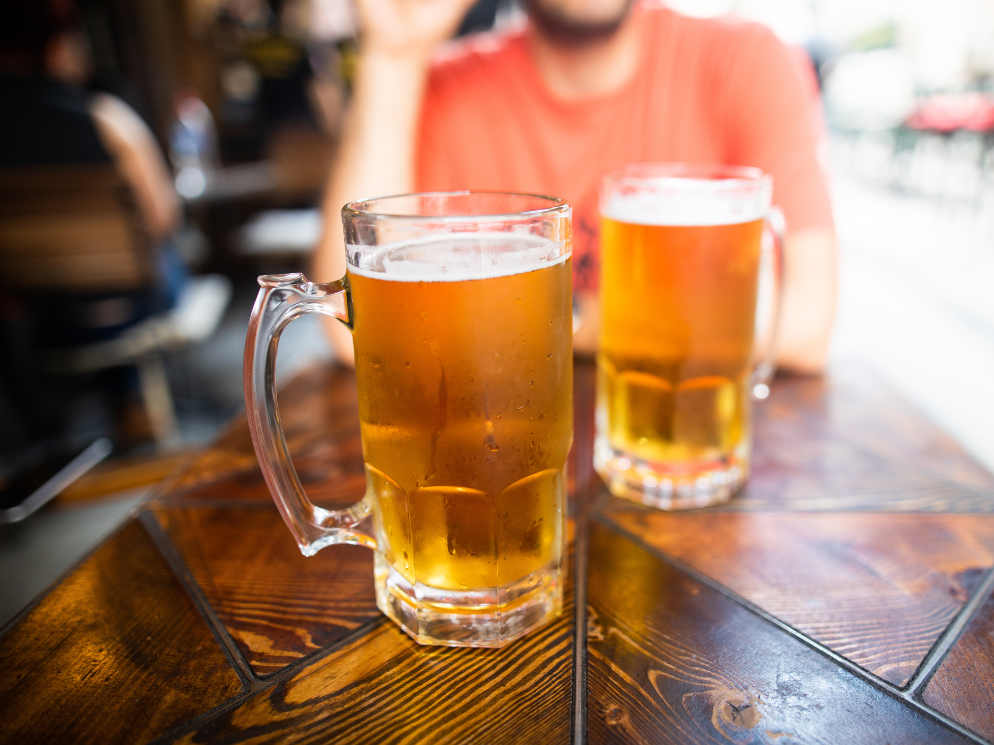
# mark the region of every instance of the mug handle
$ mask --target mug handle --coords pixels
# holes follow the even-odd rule
[[[336,318],[351,329],[352,304],[347,278],[325,284],[311,283],[302,273],[259,276],[258,281],[261,288],[251,314],[244,357],[243,379],[247,418],[254,447],[265,481],[283,518],[305,556],[311,556],[326,546],[343,543],[363,545],[375,549],[376,541],[370,526],[371,506],[368,494],[359,502],[345,510],[327,510],[310,503],[293,466],[278,412],[275,382],[275,364],[280,336],[290,322],[308,313],[318,313]]]
[[[765,400],[770,394],[769,384],[775,372],[776,340],[778,334],[783,292],[784,274],[784,239],[786,223],[782,210],[778,207],[772,206],[766,221],[762,243],[760,270],[760,287],[762,288],[764,263],[768,267],[766,275],[772,274],[772,281],[769,286],[769,300],[764,319],[756,319],[762,322],[761,331],[757,336],[756,364],[750,379],[751,396],[755,400]],[[757,314],[764,309],[757,307]]]

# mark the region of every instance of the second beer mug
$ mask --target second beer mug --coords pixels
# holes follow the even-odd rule
[[[572,438],[571,247],[570,206],[559,199],[525,195],[463,192],[398,196],[353,203],[343,209],[348,259],[346,278],[323,286],[310,283],[301,275],[263,276],[246,347],[246,398],[250,428],[263,474],[286,522],[306,556],[335,543],[358,543],[375,549],[375,587],[378,607],[420,643],[462,646],[502,646],[557,615],[562,608],[566,483],[564,469]],[[310,503],[290,462],[277,412],[273,379],[275,353],[280,333],[291,320],[310,311],[333,316],[351,328],[354,340],[361,434],[367,482],[366,498],[346,511],[330,511]]]
[[[615,495],[664,509],[702,506],[726,500],[744,484],[751,467],[751,397],[765,398],[773,368],[773,340],[778,309],[781,241],[770,231],[772,178],[753,168],[681,164],[641,164],[626,167],[604,178],[601,195],[601,303],[596,425],[595,467]],[[761,276],[775,277],[760,294]],[[757,324],[757,305],[760,309],[765,322]],[[771,272],[760,271],[763,256]]]

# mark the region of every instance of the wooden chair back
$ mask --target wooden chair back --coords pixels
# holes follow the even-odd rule
[[[0,288],[17,291],[50,288],[85,293],[123,292],[143,288],[152,281],[152,267],[148,244],[129,188],[111,164],[0,168]]]

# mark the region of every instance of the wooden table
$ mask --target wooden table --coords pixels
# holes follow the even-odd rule
[[[994,478],[860,366],[836,366],[827,379],[780,378],[757,415],[755,473],[742,495],[722,508],[666,514],[607,497],[591,468],[593,370],[582,362],[576,368],[576,439],[570,473],[574,556],[565,615],[503,651],[419,647],[379,613],[374,605],[371,551],[355,546],[330,547],[311,559],[302,558],[266,493],[243,420],[161,486],[155,499],[5,629],[0,641],[0,730],[8,742],[88,742],[609,743],[961,743],[994,740]],[[323,367],[301,375],[281,395],[283,418],[301,478],[316,502],[348,504],[365,490],[353,376]]]

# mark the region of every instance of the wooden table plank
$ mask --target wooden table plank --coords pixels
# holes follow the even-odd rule
[[[835,745],[842,743],[889,743],[893,745],[970,742],[965,738],[867,683],[735,602],[681,572],[613,530],[595,522],[591,524],[588,581],[588,743],[639,743],[692,745],[698,743],[795,743]]]
[[[386,618],[363,635],[245,701],[238,707],[196,727],[178,742],[187,743],[335,742],[377,745],[395,743],[569,743],[572,726],[572,695],[574,650],[573,573],[572,560],[567,568],[566,599],[562,616],[504,649],[474,649],[420,646]]]
[[[329,548],[310,558],[303,557],[275,507],[236,509],[215,508],[157,509],[155,513],[203,593],[257,676],[271,675],[336,642],[381,615],[376,606],[373,582],[373,553],[364,547],[344,545]]]
[[[986,602],[966,628],[957,644],[953,647],[928,684],[923,695],[924,702],[990,740],[994,740],[994,597],[988,597]]]
[[[698,512],[670,513],[608,510],[611,521],[648,544],[683,561],[799,631],[878,676],[900,687],[905,685],[938,638],[976,588],[994,559],[994,516],[911,514],[847,514]]]
[[[278,394],[278,404],[289,449],[300,469],[307,471],[309,466],[301,460],[311,456],[314,468],[333,478],[337,467],[343,471],[363,473],[361,458],[361,445],[358,441],[358,405],[354,372],[328,365],[315,365],[298,374]],[[194,458],[186,471],[172,489],[177,493],[198,486],[203,486],[244,472],[258,470],[258,465],[244,417],[239,417],[211,448]]]
[[[929,474],[917,472],[900,463],[890,462],[876,455],[829,436],[822,436],[777,422],[757,429],[752,476],[740,495],[727,504],[726,509],[745,510],[841,510],[963,512],[994,512],[994,491],[990,494],[940,480]]]
[[[0,729],[6,742],[75,743],[146,742],[162,735],[242,692],[243,684],[219,644],[139,523],[132,521],[92,554],[0,639],[0,700],[4,701]]]
[[[828,434],[855,445],[886,460],[950,483],[983,490],[990,495],[994,490],[994,475],[967,454],[954,439],[897,393],[866,365],[855,361],[833,363],[824,377],[777,376],[776,399],[772,398],[758,409],[781,422],[801,422],[806,434]]]

